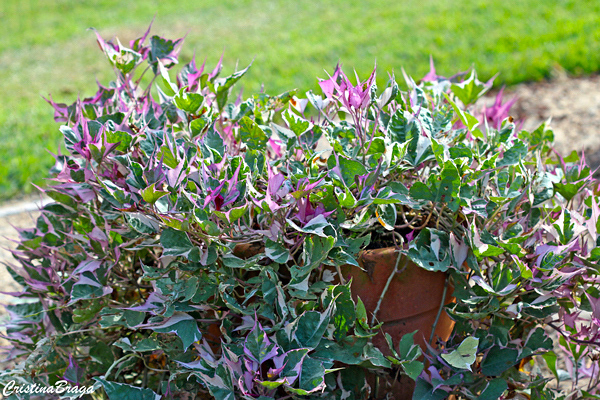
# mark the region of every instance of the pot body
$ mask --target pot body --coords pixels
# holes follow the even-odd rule
[[[423,351],[427,350],[424,342],[429,341],[433,326],[441,304],[446,282],[446,273],[427,271],[404,257],[398,263],[399,273],[395,274],[384,296],[376,316],[376,321],[383,322],[382,331],[373,339],[373,343],[386,355],[391,355],[383,333],[391,334],[395,347],[403,335],[419,330],[414,337],[415,344],[420,345]],[[355,301],[359,296],[365,306],[370,321],[372,315],[376,308],[386,284],[396,265],[398,254],[394,247],[362,251],[359,255],[359,264],[364,270],[349,265],[342,267],[342,272],[346,280],[352,278],[351,291]],[[442,309],[441,314],[435,329],[435,336],[445,342],[451,333],[454,323]],[[452,288],[448,287],[443,305],[452,302]]]
[[[445,273],[428,271],[415,264],[403,256],[398,262],[398,271],[392,279],[379,307],[376,317],[376,322],[383,322],[380,332],[371,340],[385,355],[391,355],[384,333],[390,334],[396,350],[401,337],[406,334],[418,331],[414,336],[414,342],[420,346],[423,352],[427,351],[425,343],[428,342],[441,304],[451,304],[453,288],[448,286],[444,300],[444,289],[447,277]],[[352,279],[351,290],[354,300],[360,297],[365,306],[370,321],[390,276],[394,271],[399,254],[394,247],[364,251],[359,254],[358,261],[363,270],[351,265],[342,266],[342,273],[346,280]],[[396,377],[386,376],[376,380],[374,375],[368,377],[371,387],[377,387],[374,399],[392,398],[397,399],[412,399],[415,382],[407,376],[401,375]],[[443,309],[435,328],[434,343],[438,339],[446,341],[451,334],[454,324]]]

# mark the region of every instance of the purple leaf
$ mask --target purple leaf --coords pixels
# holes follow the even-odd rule
[[[339,76],[341,72],[341,67],[338,63],[335,70],[333,75],[327,80],[320,80],[319,85],[327,98],[333,98],[334,91],[337,86],[337,81]]]
[[[165,296],[161,294],[156,292],[152,292],[146,300],[146,302],[142,305],[131,307],[126,308],[126,310],[138,311],[147,312],[151,312],[164,309],[164,304],[166,300]]]
[[[586,292],[587,293],[585,293],[590,303],[590,305],[592,309],[592,320],[596,325],[600,327],[600,297],[598,298],[594,298]]]
[[[444,77],[436,75],[436,71],[434,65],[433,57],[430,54],[430,69],[428,73],[421,79],[421,81],[426,82],[433,82],[438,81],[441,77],[441,79],[445,79]]]
[[[72,355],[69,355],[69,363],[62,378],[75,385],[79,385],[83,377],[85,370],[78,365],[74,359]]]
[[[89,259],[87,260],[82,262],[73,270],[72,275],[75,275],[80,274],[84,272],[93,272],[97,269],[102,265],[102,262],[98,260],[93,259]]]
[[[502,104],[504,87],[501,89],[496,97],[495,101],[491,107],[484,106],[479,118],[480,122],[487,121],[494,129],[499,129],[503,120],[508,118],[510,109],[515,103],[517,101],[517,97],[515,97],[503,104]]]

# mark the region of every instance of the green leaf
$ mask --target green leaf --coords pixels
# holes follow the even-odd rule
[[[554,347],[551,339],[546,333],[543,328],[539,327],[530,334],[521,353],[520,357],[521,359],[529,356],[541,350],[550,350]]]
[[[103,305],[101,302],[93,301],[86,307],[80,308],[73,310],[73,322],[77,323],[81,323],[90,322],[103,307]]]
[[[359,323],[364,329],[368,329],[368,319],[366,309],[363,302],[360,298],[360,297],[357,299],[356,310],[356,318]]]
[[[212,212],[223,221],[231,224],[243,217],[247,210],[247,205],[242,205],[244,206],[236,207],[232,208],[225,212],[217,211]]]
[[[285,264],[290,258],[290,253],[288,249],[280,243],[267,239],[265,245],[265,255],[275,262],[281,264]]]
[[[579,192],[581,188],[585,183],[583,181],[575,183],[568,183],[564,184],[560,183],[554,183],[554,189],[569,202]]]
[[[110,400],[160,400],[161,396],[150,389],[135,387],[127,384],[108,381],[102,378],[94,377],[95,380],[101,383],[109,399]]]
[[[456,113],[461,121],[467,128],[470,131],[475,135],[473,136],[479,137],[483,139],[483,135],[475,134],[474,130],[479,124],[477,118],[472,115],[467,111],[458,106],[445,92],[444,95],[453,108]]]
[[[87,272],[80,276],[80,279],[72,286],[71,293],[71,299],[70,304],[71,304],[78,300],[99,298],[112,292],[112,289],[108,287],[103,287],[103,285],[98,282],[96,277],[92,274]]]
[[[109,368],[114,361],[114,357],[111,349],[108,345],[101,341],[97,341],[90,349],[89,354],[92,359],[100,364],[105,368]]]
[[[519,354],[518,350],[510,348],[502,348],[498,346],[493,346],[490,350],[481,364],[481,372],[487,376],[497,376],[509,368],[515,365],[517,362]]]
[[[160,226],[157,221],[142,213],[125,213],[126,220],[130,227],[136,231],[143,234],[150,234],[157,233],[160,228]]]
[[[400,107],[392,116],[389,123],[388,128],[391,140],[394,142],[401,144],[406,142],[415,136],[420,134],[419,130],[416,123],[411,118],[411,122],[406,116],[404,111]],[[407,110],[406,112],[408,114],[409,114]]]
[[[175,256],[187,256],[194,248],[186,232],[181,231],[170,228],[166,228],[162,233],[160,238],[160,242],[164,250],[162,255]]]
[[[182,340],[184,351],[193,343],[202,339],[202,335],[198,328],[197,324],[194,318],[187,314],[179,312],[175,312],[173,316],[163,321],[161,324],[153,326],[148,326],[148,328],[160,333],[174,333]]]
[[[119,143],[115,150],[125,152],[129,149],[133,139],[130,133],[119,131],[114,132],[110,131],[106,131],[106,138],[108,143]]]
[[[508,389],[508,384],[505,379],[500,378],[496,378],[489,382],[485,389],[477,399],[478,400],[496,400],[501,397],[504,392]]]
[[[486,92],[488,91],[491,86],[484,83],[478,80],[475,70],[472,70],[471,74],[468,79],[460,83],[453,83],[451,86],[451,90],[465,106],[472,104],[480,97]]]
[[[200,135],[205,128],[210,122],[210,121],[207,117],[203,116],[195,119],[190,122],[190,130],[192,134],[193,137]]]
[[[135,351],[142,352],[153,351],[157,350],[161,348],[161,346],[157,339],[153,338],[146,338],[136,343],[134,347]]]
[[[550,351],[543,354],[542,355],[543,358],[546,363],[546,364],[559,383],[560,381],[560,376],[557,369],[557,355],[552,351]]]
[[[293,322],[294,326],[293,330],[295,338],[301,347],[312,349],[316,348],[321,340],[326,330],[330,320],[331,307],[322,313],[315,311],[305,311],[297,320]]]
[[[412,360],[414,361],[407,361],[401,362],[401,365],[404,371],[412,380],[416,380],[423,370],[425,365],[421,362],[417,360]]]
[[[164,94],[171,97],[175,95],[178,89],[176,85],[172,82],[169,76],[168,70],[167,70],[159,59],[157,63],[158,67],[158,70],[162,79],[162,83],[164,84]]]
[[[244,74],[248,71],[251,66],[251,63],[249,66],[242,70],[236,72],[231,75],[224,78],[220,78],[216,81],[217,85],[216,89],[217,99],[217,103],[220,110],[221,110],[225,107],[230,90],[233,85],[242,78]]]
[[[386,152],[386,148],[385,139],[382,137],[376,137],[372,139],[367,155],[380,155]],[[375,158],[379,160],[379,157]],[[389,149],[391,152],[391,147]]]
[[[192,93],[186,92],[186,87],[182,87],[174,98],[174,101],[177,107],[178,108],[186,112],[191,114],[195,114],[201,106],[205,98],[200,94],[196,93]]]
[[[302,364],[302,368],[300,376],[300,381],[299,388],[309,393],[314,392],[323,389],[325,385],[324,382],[325,369],[322,362],[316,360],[306,356]]]
[[[17,315],[22,318],[35,322],[39,322],[43,319],[45,312],[44,308],[42,303],[38,301],[30,303],[12,304],[8,304],[4,306],[8,311]],[[95,312],[100,311],[97,308]]]
[[[260,365],[265,361],[271,358],[266,357],[273,357],[270,354],[275,346],[276,345],[269,340],[259,323],[248,334],[244,343],[244,347],[250,352],[251,358]]]
[[[517,140],[509,149],[505,151],[503,157],[497,161],[497,167],[499,167],[518,164],[527,155],[528,149],[527,145],[521,141]]]
[[[495,246],[486,244],[482,244],[480,247],[476,248],[473,249],[474,253],[478,258],[487,257],[493,257],[504,253],[504,250],[502,248]]]
[[[222,137],[217,130],[211,127],[206,134],[203,139],[204,144],[210,148],[215,150],[221,155],[223,155],[225,151],[225,146],[224,141]]]
[[[140,324],[144,321],[146,314],[147,313],[130,310],[125,310],[123,313],[124,316],[128,326],[132,328]]]
[[[49,196],[49,197],[57,202],[65,205],[71,207],[75,208],[77,207],[77,203],[71,196],[52,190],[46,190],[45,194]]]
[[[350,159],[340,155],[338,158],[339,165],[339,169],[341,173],[341,177],[346,187],[351,188],[355,186],[355,177],[363,175],[368,172],[364,165],[358,161]]]
[[[335,311],[333,315],[333,322],[335,329],[333,335],[336,340],[340,341],[344,339],[349,331],[353,326],[356,319],[355,305],[352,299],[349,286],[336,286],[333,290],[333,295],[336,296],[335,301]]]
[[[386,230],[391,231],[395,230],[395,226],[397,217],[397,213],[396,208],[394,204],[378,204],[376,211],[376,216],[378,221]]]
[[[169,194],[168,193],[167,191],[157,190],[155,188],[155,183],[153,183],[145,189],[141,191],[142,199],[148,203],[153,204],[159,199],[165,195]]]
[[[442,358],[452,366],[456,368],[463,369],[467,369],[471,372],[471,365],[475,362],[477,354],[477,348],[479,343],[479,339],[471,336],[463,340],[463,341],[456,350],[446,354],[441,354]]]
[[[424,228],[419,234],[416,239],[409,244],[409,248],[408,257],[420,267],[430,271],[446,271],[451,266],[452,262],[451,252],[449,248],[449,237],[447,233],[443,231],[439,231],[432,228]]]
[[[360,267],[356,258],[351,255],[340,247],[335,247],[329,252],[328,257],[335,265],[343,266],[344,265],[352,265],[358,267]]]
[[[81,383],[85,370],[75,363],[70,361],[68,367],[67,367],[63,376],[68,382],[74,383],[78,385]]]
[[[358,365],[366,361],[364,354],[367,344],[367,339],[351,337],[347,340],[340,342],[336,342],[325,339],[322,339],[319,345],[311,355],[316,358],[335,362],[339,362],[350,365]]]
[[[310,236],[305,239],[303,254],[303,259],[305,263],[303,269],[308,269],[309,270],[320,266],[327,256],[329,252],[333,247],[335,243],[335,239],[330,236],[323,237],[315,236]]]
[[[421,356],[422,352],[420,346],[414,344],[414,335],[419,332],[414,330],[414,332],[403,335],[399,343],[398,348],[398,353],[402,360],[414,360]]]
[[[434,390],[435,388],[428,382],[422,379],[417,379],[416,386],[413,395],[412,400],[443,400],[448,397],[448,393],[440,389]]]
[[[179,161],[175,152],[175,155],[170,148],[166,145],[161,146],[156,158],[160,159],[162,158],[163,163],[173,169],[177,168]]]
[[[243,143],[247,144],[247,146],[255,150],[261,150],[265,149],[269,138],[268,137],[263,130],[259,127],[257,123],[246,116],[245,116],[239,121],[240,129],[240,136]]]
[[[348,187],[342,189],[336,186],[334,190],[340,206],[347,208],[351,208],[355,207],[357,201],[352,193]]]
[[[450,209],[455,213],[458,209],[459,203],[458,199],[460,190],[460,176],[456,167],[451,161],[447,161],[440,175],[432,174],[428,180],[427,185],[421,182],[415,182],[409,192],[411,197],[415,199],[428,200],[436,203],[443,202],[447,204]]]
[[[299,137],[306,132],[311,129],[312,129],[313,125],[310,121],[306,120],[292,112],[291,110],[287,109],[282,115],[285,120],[288,124],[290,130],[298,137]]]
[[[551,180],[548,173],[544,173],[537,183],[534,193],[534,196],[532,205],[535,207],[550,199],[554,196],[554,185]]]
[[[290,226],[300,232],[307,234],[312,234],[317,235],[325,238],[329,236],[324,232],[324,228],[332,226],[329,223],[322,214],[320,214],[312,219],[302,228],[298,226],[295,222],[290,219],[285,218]]]
[[[254,256],[247,259],[243,259],[236,256],[232,254],[226,254],[221,257],[224,266],[230,268],[247,268],[251,266],[256,265],[257,258],[261,256]]]
[[[115,51],[112,55],[111,60],[118,69],[124,74],[131,72],[141,58],[140,54],[130,49],[121,46],[120,54]]]
[[[294,349],[287,352],[286,355],[283,369],[281,373],[280,372],[280,377],[288,377],[293,378],[298,376],[302,367],[298,368],[298,365],[303,363],[307,354],[310,351],[307,349]]]
[[[387,368],[391,367],[391,363],[383,354],[380,350],[371,343],[367,343],[364,348],[363,355],[364,353],[365,362],[361,364],[368,368],[377,367],[382,367]]]
[[[559,218],[553,225],[556,229],[558,233],[560,243],[564,245],[568,244],[574,236],[574,229],[575,225],[571,218],[571,214],[568,209],[564,209]]]

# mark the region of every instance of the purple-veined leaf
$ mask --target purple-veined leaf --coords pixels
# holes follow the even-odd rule
[[[69,363],[62,378],[73,384],[78,386],[82,379],[86,369],[81,368],[74,359],[72,355],[69,355]]]
[[[278,355],[279,349],[276,343],[270,341],[266,333],[259,322],[255,320],[255,324],[253,328],[247,335],[244,344],[244,353],[251,359],[261,365],[266,361],[273,359],[274,357]]]

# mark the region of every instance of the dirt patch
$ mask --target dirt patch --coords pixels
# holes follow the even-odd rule
[[[518,120],[524,121],[523,129],[530,130],[534,129],[546,120],[551,119],[550,126],[554,130],[556,147],[559,153],[566,156],[573,151],[584,152],[588,164],[594,169],[600,167],[600,75],[586,77],[572,78],[562,76],[552,81],[522,84],[505,90],[505,98],[509,99],[517,95],[517,101],[513,107],[511,114]]]

